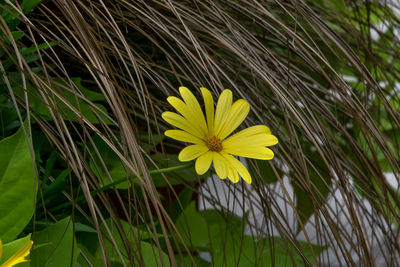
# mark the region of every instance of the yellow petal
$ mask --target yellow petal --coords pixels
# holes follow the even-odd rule
[[[253,146],[240,146],[236,147],[232,147],[226,148],[224,146],[224,152],[234,155],[251,158],[265,160],[269,160],[273,158],[274,154],[272,150],[268,148],[260,146],[261,147]]]
[[[224,142],[226,145],[244,141],[249,140],[254,136],[257,135],[263,134],[270,135],[270,130],[267,126],[263,125],[255,125],[240,131],[237,133],[224,140]]]
[[[191,111],[190,110],[186,104],[180,99],[176,97],[172,96],[171,96],[167,98],[167,101],[188,121],[193,123],[193,126],[199,125],[192,122],[195,120],[195,119],[192,115]]]
[[[196,98],[193,94],[188,88],[184,87],[180,87],[179,90],[182,97],[187,106],[192,118],[193,118],[193,123],[197,125],[201,130],[202,133],[206,135],[208,134],[208,129],[203,112],[201,108],[199,103]]]
[[[163,133],[167,136],[176,140],[186,142],[198,144],[205,144],[204,141],[185,131],[179,130],[168,130]]]
[[[215,135],[214,134],[214,105],[213,98],[211,92],[207,89],[203,87],[200,88],[200,89],[202,93],[204,101],[206,116],[207,124],[208,128],[208,132],[209,136]]]
[[[186,161],[190,161],[200,156],[209,150],[205,145],[201,145],[197,144],[195,145],[191,145],[186,147],[179,153],[178,158],[179,160],[183,162]]]
[[[180,99],[172,96],[167,98],[167,100],[187,121],[191,126],[191,127],[196,129],[196,131],[200,133],[204,136],[207,135],[207,128],[204,121],[204,124],[200,124],[199,121],[199,117],[203,117],[203,121],[205,119],[204,118],[203,114],[197,115],[194,114],[191,108]]]
[[[270,130],[267,126],[263,125],[254,125],[256,126],[252,126],[240,131],[231,137],[236,136],[250,136],[258,134],[266,133],[267,134],[271,134]]]
[[[246,167],[237,159],[231,155],[224,153],[223,155],[227,160],[237,171],[241,177],[246,183],[251,184],[252,180],[251,176]]]
[[[0,259],[1,261],[2,251],[2,242],[0,239]]]
[[[0,266],[3,267],[11,267],[20,263],[28,261],[28,260],[24,258],[30,253],[30,250],[33,244],[33,241],[29,240],[29,242],[22,248],[18,251],[5,262]]]
[[[228,149],[233,147],[242,146],[270,146],[278,144],[278,140],[274,135],[262,133],[263,134],[259,134],[248,136],[236,137],[228,138],[227,140],[223,141],[223,147]]]
[[[231,133],[241,124],[248,114],[250,109],[248,102],[243,99],[240,99],[233,104],[231,108],[228,116],[225,122],[223,128],[219,131],[221,132],[216,133],[218,137],[222,140],[226,137]]]
[[[228,175],[227,175],[230,181],[234,182],[232,183],[237,183],[239,181],[239,177],[237,172],[235,168],[232,168],[234,167],[230,164],[227,164],[228,168]]]
[[[225,163],[227,174],[227,176],[233,183],[237,183],[239,181],[239,177],[237,171],[234,167],[227,159],[225,155],[227,155],[227,154],[222,152],[220,154],[222,157]]]
[[[257,135],[254,135],[246,141],[250,141],[254,144],[265,146],[272,146],[277,144],[278,142],[278,140],[276,136],[269,134],[261,134]]]
[[[216,109],[214,125],[214,133],[219,133],[219,132],[224,125],[225,122],[229,114],[232,104],[232,93],[229,89],[225,89],[221,94],[218,100],[217,106]]]
[[[195,165],[195,167],[197,174],[201,175],[208,171],[212,162],[213,158],[213,152],[209,151],[208,151],[197,158]]]
[[[213,152],[213,160],[214,166],[216,173],[219,177],[219,178],[224,179],[227,177],[227,167],[224,158],[217,152]]]
[[[194,128],[192,124],[188,122],[185,118],[175,113],[167,111],[162,114],[162,118],[167,122],[172,125],[185,131],[201,139],[205,138],[204,134],[200,133],[198,129]]]
[[[182,116],[186,117],[187,109],[187,107],[185,103],[180,99],[176,97],[172,96],[171,96],[167,98],[167,100]]]

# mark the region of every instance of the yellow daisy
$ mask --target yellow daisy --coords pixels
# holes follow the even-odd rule
[[[205,87],[200,88],[203,96],[206,118],[198,101],[189,89],[185,87],[180,87],[179,90],[183,100],[176,97],[168,97],[167,100],[181,115],[173,112],[164,112],[161,117],[170,124],[181,130],[166,130],[165,135],[171,138],[181,141],[194,144],[186,147],[180,152],[178,157],[180,161],[190,161],[196,159],[195,168],[199,175],[206,173],[212,162],[217,175],[222,179],[228,178],[235,183],[239,181],[239,175],[250,185],[252,178],[246,168],[234,155],[244,157],[266,160],[272,159],[274,155],[273,151],[266,147],[274,145],[278,143],[278,139],[272,134],[267,126],[263,125],[259,125],[253,126],[238,132],[232,136],[228,137],[243,121],[249,113],[250,107],[247,101],[240,99],[232,104],[232,92],[226,88],[221,94],[218,100],[214,115],[214,103],[212,95]]]
[[[6,261],[1,265],[0,266],[1,267],[11,267],[16,265],[20,263],[30,261],[25,258],[29,255],[31,247],[32,247],[33,243],[33,241],[29,240],[24,247],[23,247],[13,255]],[[2,252],[2,248],[3,248],[1,240],[0,241],[0,258],[1,260]]]

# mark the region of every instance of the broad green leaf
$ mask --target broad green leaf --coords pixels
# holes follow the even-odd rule
[[[164,178],[162,174],[151,174],[154,183],[156,187],[165,187],[169,185],[175,185],[189,183],[198,181],[201,179],[205,179],[209,177],[208,172],[200,176],[197,174],[193,164],[193,167],[184,168],[176,171],[165,173],[166,178]],[[164,157],[161,153],[157,153],[152,155],[152,159],[157,162],[160,166],[167,167],[180,166],[183,164],[178,159],[178,154],[165,154]],[[149,164],[148,166],[153,166]],[[163,164],[166,163],[166,166]]]
[[[203,217],[199,214],[195,207],[195,202],[191,202],[181,214],[181,216],[177,220],[175,224],[178,231],[182,237],[184,242],[185,242],[186,246],[191,247],[205,247],[209,241],[209,237],[207,229],[207,224]]]
[[[67,217],[48,227],[44,231],[36,232],[33,236],[34,244],[38,247],[31,251],[31,263],[33,267],[66,267],[75,266],[79,252],[74,236],[73,227],[73,223],[70,217]]]
[[[0,140],[5,137],[9,136],[12,132],[14,132],[16,128],[20,127],[21,124],[16,111],[13,103],[9,101],[7,97],[6,98],[7,93],[0,89]]]
[[[21,249],[31,240],[31,234],[30,234],[25,237],[21,238],[5,244],[3,244],[3,249],[2,254],[0,258],[0,265],[2,264]],[[18,264],[18,267],[28,267],[30,266],[29,262],[26,262]]]
[[[20,54],[22,55],[26,63],[31,63],[39,59],[40,58],[38,52],[37,54],[37,50],[43,50],[55,45],[55,43],[53,42],[48,42],[50,43],[45,43],[39,44],[36,48],[36,46],[27,47],[23,47],[19,49]],[[3,66],[6,71],[12,66],[14,65],[17,60],[15,55],[11,57],[10,57],[3,62]],[[18,36],[17,36],[17,37],[21,38]]]
[[[4,2],[2,10],[0,10],[0,15],[4,20],[11,31],[13,31],[15,28],[20,22],[18,18],[18,12],[16,12],[14,8],[13,8],[9,5],[5,5],[5,3]],[[12,2],[14,2],[13,0]]]
[[[150,240],[156,236],[153,233],[140,229],[134,226],[130,226],[127,222],[121,220],[120,222],[124,233],[127,237],[132,247],[132,252],[135,256],[131,255],[136,267],[141,265],[137,262],[137,258],[142,256],[146,266],[161,266],[161,262],[159,259],[158,249],[148,242],[143,241],[146,240]],[[80,224],[76,224],[77,228],[77,239],[80,247],[93,266],[103,266],[104,264],[99,243],[95,229],[89,226]],[[104,242],[108,256],[113,266],[123,266],[122,262],[115,248],[109,238],[106,238],[108,235],[104,226],[102,224],[101,229],[104,237]],[[106,222],[109,228],[112,232],[116,244],[123,257],[124,262],[129,265],[129,259],[123,242],[114,224],[109,218]],[[166,253],[162,252],[161,254],[165,264],[169,267],[169,259]],[[84,258],[80,257],[79,261],[82,266],[89,266],[86,262]],[[140,248],[140,253],[134,239],[139,240]],[[156,234],[160,238],[164,237],[161,234]]]
[[[27,139],[23,130],[22,126],[15,134],[0,141],[0,167],[0,236],[4,242],[12,241],[17,237],[29,222],[33,214],[35,205],[34,201],[36,188],[36,176],[34,172],[34,159],[32,159]]]
[[[361,148],[365,151],[370,159],[374,161],[375,157],[378,159],[380,167],[384,172],[393,172],[393,170],[388,161],[385,155],[382,150],[372,138],[369,138],[369,141],[372,147],[369,147],[368,143],[363,135],[360,134],[358,138],[358,144],[359,142]],[[388,140],[385,145],[387,146],[393,156],[396,156],[398,150],[393,142]],[[388,136],[389,135],[395,131],[395,135],[393,135],[392,140],[396,140],[397,136],[394,136],[398,134],[395,130],[391,129],[387,130]]]
[[[376,210],[384,215],[390,221],[397,227],[399,226],[398,220],[398,216],[400,213],[400,209],[397,204],[398,203],[396,198],[400,197],[399,191],[394,187],[386,188],[384,192],[383,192],[376,179],[372,178],[370,182],[378,197],[374,196],[373,198],[377,201]],[[365,191],[360,188],[362,187],[357,186],[358,192],[359,190],[360,195],[366,198],[371,197],[365,194]],[[385,199],[385,201],[382,200]],[[385,202],[388,201],[388,203]]]
[[[121,161],[116,153],[97,135],[93,136],[93,141],[108,171],[110,176],[114,182],[118,180],[126,179],[126,181],[116,185],[116,188],[125,189],[130,188],[130,184],[127,177],[127,173]],[[110,179],[107,174],[103,167],[99,158],[92,146],[90,146],[92,153],[92,157],[90,160],[90,166],[93,172],[98,175],[99,179],[103,184],[103,185],[107,185],[111,183]]]
[[[45,185],[53,169],[57,158],[57,154],[56,151],[53,150],[48,158],[46,162],[45,170],[41,178],[42,182],[42,186]]]
[[[14,38],[14,41],[21,39],[24,35],[24,32],[22,31],[12,31],[11,34],[13,40]],[[7,39],[7,37],[2,31],[0,34],[0,38],[1,36],[3,40],[6,44],[10,44],[10,41],[8,37]],[[4,50],[3,53],[0,53],[0,57],[3,56]]]
[[[257,243],[262,258],[266,259],[265,266],[283,266],[287,267],[296,266],[311,266],[315,265],[315,260],[313,252],[316,258],[325,248],[325,247],[314,245],[310,245],[306,242],[300,241],[296,241],[296,246],[290,243],[290,241],[283,239],[279,237],[273,237],[271,240],[267,238],[259,241]],[[271,259],[273,254],[274,260]]]
[[[76,90],[80,92],[75,94],[66,89],[71,87],[68,81],[64,81],[60,79],[54,79],[54,83],[52,85],[58,93],[58,94],[64,98],[63,100],[56,96],[51,96],[50,98],[55,100],[57,107],[49,107],[52,108],[57,108],[59,113],[62,114],[63,118],[67,120],[76,121],[80,121],[80,114],[93,124],[99,123],[99,116],[106,124],[112,124],[104,114],[107,114],[107,110],[102,104],[94,103],[95,108],[88,104],[88,101],[95,102],[105,98],[102,94],[88,90],[81,85],[81,78],[71,78],[72,86],[74,86]],[[49,120],[52,119],[49,109],[39,96],[34,88],[28,82],[27,87],[30,107],[35,113],[40,115]],[[22,98],[24,97],[24,92],[21,86],[21,80],[20,75],[18,73],[8,76],[14,86],[13,90],[16,95]],[[67,105],[65,104],[64,99],[77,110],[78,115]]]
[[[61,172],[49,186],[46,186],[42,183],[41,185],[43,193],[42,194],[43,199],[47,207],[49,207],[53,206],[61,201],[65,201],[65,197],[62,194],[62,192],[68,185],[67,177],[69,173],[69,169],[66,169]]]
[[[134,235],[141,239],[142,240],[146,240],[152,238],[156,236],[159,237],[163,237],[163,235],[161,234],[150,232],[146,230],[140,229],[132,225],[129,225],[126,221],[120,220],[121,224],[124,231],[131,239],[132,243],[134,240],[132,235]],[[110,226],[111,221],[112,220],[107,220],[107,222]],[[134,232],[132,233],[131,234],[131,229]]]
[[[288,241],[278,237],[273,237],[257,240],[251,236],[243,235],[243,225],[241,219],[231,214],[225,217],[216,211],[212,210],[207,210],[202,213],[209,225],[209,229],[211,238],[211,245],[210,245],[213,262],[213,266],[238,266],[243,267],[264,266],[268,267],[271,266],[305,266],[308,264],[314,264],[313,250],[316,257],[326,248],[320,247],[303,242],[297,241],[296,247]],[[306,261],[303,259],[302,255],[305,257]]]
[[[209,237],[211,238],[209,246],[212,257],[213,266],[261,266],[261,263],[256,250],[256,245],[253,237],[242,234],[243,228],[241,219],[233,214],[225,214],[228,216],[223,216],[223,214],[213,210],[208,210],[201,212],[208,224]]]
[[[189,206],[193,198],[193,190],[190,188],[184,188],[179,194],[177,199],[172,203],[170,205],[168,209],[168,212],[172,220],[175,221],[181,216],[182,212],[182,210]]]
[[[173,167],[182,166],[182,162],[178,161],[178,152],[175,146],[171,146],[168,141],[164,143],[165,150],[166,150],[164,154],[160,153],[159,142],[164,136],[153,135],[151,139],[147,134],[139,134],[140,144],[146,153],[151,155],[151,161],[145,158],[147,165],[151,169],[157,169],[155,168],[151,167],[155,165],[151,162],[155,162],[159,168],[169,168]],[[171,185],[175,185],[191,183],[196,182],[202,179],[209,177],[209,172],[207,172],[203,175],[200,176],[197,174],[193,165],[192,167],[184,168],[166,173],[152,173],[151,175],[154,183],[156,187],[165,187]]]
[[[154,234],[150,232],[142,230],[130,225],[125,221],[121,221],[124,232],[128,237],[132,245],[134,251],[140,258],[140,254],[143,258],[143,262],[145,262],[147,266],[162,266],[159,253],[158,252],[158,248],[147,242],[141,241],[140,244],[140,253],[134,241],[133,235],[135,235],[138,239],[140,235],[140,240],[145,240],[150,238],[154,236]],[[129,263],[128,258],[124,249],[123,243],[121,238],[117,231],[115,232],[114,237],[115,238],[119,248],[122,251],[126,261],[124,262]],[[169,266],[169,258],[167,254],[162,251],[161,256],[165,264],[165,266]],[[110,242],[107,247],[111,250],[114,249]],[[163,236],[158,234],[157,234],[159,238]],[[134,231],[131,234],[131,228]],[[136,262],[137,266],[140,263]],[[113,231],[116,231],[115,227]]]
[[[156,187],[165,187],[169,184],[174,185],[198,181],[199,177],[196,173],[194,167],[186,167],[178,160],[178,156],[175,154],[165,154],[163,157],[160,153],[152,154],[152,159],[158,166],[162,166],[166,168],[155,169],[155,168],[150,170],[151,177]],[[134,184],[139,185],[140,183],[138,178],[132,174],[129,174],[116,153],[97,135],[93,135],[93,141],[104,163],[113,182],[124,181],[115,185],[116,188],[121,189],[127,189],[131,187],[129,180],[132,180]],[[93,172],[98,175],[99,179],[103,184],[105,186],[111,184],[110,179],[103,167],[99,158],[90,144],[90,150],[92,151],[90,161],[90,165]],[[147,160],[148,166],[154,166],[151,162]],[[203,179],[208,176],[204,175],[199,178]],[[162,172],[166,176],[166,180],[163,176]],[[168,170],[163,170],[168,168]]]
[[[9,5],[5,5],[5,9],[4,7],[0,12],[0,16],[2,16],[4,20],[7,24],[9,28],[9,29],[13,30],[19,25],[20,21],[20,16],[18,12],[16,12],[14,8],[13,8]],[[27,14],[31,12],[42,0],[23,0],[20,4],[20,6],[24,14]],[[13,0],[9,2],[15,2],[15,0]]]
[[[80,97],[75,96],[74,94],[61,87],[64,86],[70,87],[68,82],[57,79],[55,81],[59,84],[54,84],[55,87],[60,87],[60,91],[63,92],[65,98],[77,109],[93,124],[99,123],[99,120],[95,114],[97,114],[105,123],[110,124],[112,123],[102,113],[108,114],[106,108],[102,104],[94,103],[98,110],[90,107],[90,105]],[[100,93],[89,90],[82,86],[80,78],[71,78],[72,83],[76,86],[77,89],[87,100],[92,102],[105,100],[104,95]],[[67,118],[77,122],[78,118],[72,110],[60,100],[57,100],[62,109],[65,113],[66,118]]]
[[[154,237],[154,234],[129,225],[127,222],[121,220],[120,222],[124,233],[128,239],[132,248],[131,254],[132,252],[131,258],[136,266],[141,266],[142,264],[136,260],[140,257],[147,266],[162,266],[158,248],[148,242],[142,241]],[[78,236],[81,247],[86,247],[82,250],[88,254],[91,262],[99,264],[95,266],[103,265],[100,247],[97,240],[96,247],[96,251],[93,253],[93,241],[89,244],[85,240],[89,235],[91,236],[90,240],[95,240],[92,238],[97,238],[96,234],[87,232],[81,237],[85,237],[85,239],[79,237],[81,233]],[[128,265],[130,262],[124,244],[118,231],[109,218],[106,223],[113,234],[113,237],[118,248],[122,255],[124,263]],[[117,249],[110,240],[110,238],[104,238],[104,244],[109,258],[112,263],[112,266],[122,266],[122,262],[117,252]],[[170,266],[168,255],[162,251],[161,256],[164,262],[165,266]],[[104,226],[101,226],[102,231],[106,237],[107,234]],[[137,246],[134,235],[139,242],[140,250]],[[157,234],[158,237],[162,237],[162,235]],[[81,258],[80,262],[82,262]]]
[[[79,248],[86,254],[84,255],[92,258],[90,259],[94,264],[94,256],[100,247],[96,229],[95,229],[90,226],[78,223],[75,223],[75,233],[77,241]],[[102,262],[102,258],[100,254],[99,261],[100,262]],[[99,263],[94,265],[95,266],[104,265]]]
[[[256,168],[252,170],[253,173],[257,173],[259,172],[262,178],[267,184],[274,183],[278,181],[278,179],[275,173],[270,164],[272,164],[270,162],[263,160],[256,160]],[[280,169],[276,168],[276,171],[277,169],[279,175],[283,175],[282,171]]]
[[[147,242],[140,242],[141,250],[141,254],[143,258],[143,262],[148,266],[163,266],[161,261],[159,251],[158,253],[158,248]],[[166,253],[162,251],[161,253],[161,257],[164,264],[164,266],[170,266],[169,258],[167,254]]]
[[[75,232],[80,232],[93,233],[97,234],[97,231],[93,228],[87,225],[80,223],[75,223]]]
[[[313,166],[308,164],[308,178],[306,177],[300,181],[292,178],[291,183],[294,189],[297,205],[296,203],[296,208],[299,214],[301,220],[303,224],[306,223],[310,216],[320,207],[326,202],[328,196],[331,183],[329,172],[327,168],[324,164],[319,154],[315,153],[308,153],[311,159]],[[300,231],[300,226],[297,230]],[[309,191],[312,191],[312,196],[311,194]]]
[[[163,259],[164,265],[162,265],[157,247],[154,246],[147,242],[140,242],[140,254],[136,255],[141,258],[143,262],[137,262],[136,258],[134,258],[134,262],[132,266],[166,266],[166,267],[170,266],[169,257],[165,252],[161,252],[161,258]],[[88,265],[87,261],[80,256],[79,263],[83,266],[105,266],[102,258],[100,248],[96,254],[97,255],[92,255],[87,249],[86,247],[81,247],[84,252],[91,265]],[[105,241],[106,250],[109,258],[111,262],[111,266],[115,267],[124,266],[121,261],[117,254],[116,249],[112,246],[110,242]],[[131,266],[127,257],[123,255],[124,259],[125,266]],[[124,247],[118,246],[122,253],[124,253]],[[138,253],[137,248],[138,247],[134,247],[135,251],[134,253]]]
[[[180,255],[176,255],[176,258],[177,266],[185,266],[190,267],[194,266],[201,267],[209,267],[210,265],[210,263],[198,257],[199,256],[192,255],[192,257],[191,257],[188,255],[183,256],[183,258],[182,259]]]
[[[98,254],[96,258],[91,251],[85,246],[79,243],[78,242],[78,246],[82,253],[78,256],[78,266],[86,267],[101,266],[105,266],[102,255]],[[97,236],[95,235],[90,235],[94,237],[92,241],[92,246],[98,242]],[[119,266],[121,265],[114,265],[113,263],[113,267]]]
[[[25,14],[32,12],[35,7],[40,4],[43,0],[23,0],[20,6],[22,10],[24,13]]]

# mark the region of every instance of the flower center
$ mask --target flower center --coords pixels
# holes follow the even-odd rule
[[[222,150],[222,143],[220,139],[215,136],[211,136],[213,137],[209,137],[206,141],[206,144],[210,151],[213,151],[218,152]]]

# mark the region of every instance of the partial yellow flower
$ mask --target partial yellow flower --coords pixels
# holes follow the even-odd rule
[[[180,114],[166,111],[162,115],[162,119],[181,130],[166,130],[165,135],[171,138],[181,141],[194,144],[186,147],[181,151],[178,157],[180,161],[190,161],[196,159],[195,168],[199,175],[206,173],[212,162],[217,175],[222,179],[228,178],[235,183],[239,181],[239,174],[249,185],[252,181],[251,176],[245,166],[234,156],[238,156],[266,160],[271,160],[274,156],[274,152],[266,147],[277,144],[278,140],[275,136],[271,134],[270,129],[264,125],[258,125],[250,127],[228,137],[243,121],[249,113],[250,107],[247,101],[240,99],[232,104],[232,92],[226,89],[220,94],[214,114],[214,103],[212,95],[209,90],[204,87],[200,88],[203,96],[205,109],[205,117],[198,101],[189,89],[185,87],[180,87],[179,90],[183,100],[176,97],[168,97],[167,100]]]
[[[18,251],[5,262],[0,266],[1,267],[11,267],[16,265],[20,263],[29,261],[29,260],[25,258],[29,255],[31,247],[32,247],[33,243],[33,242],[31,239],[27,244]],[[0,258],[1,260],[2,252],[2,242],[0,239]]]

